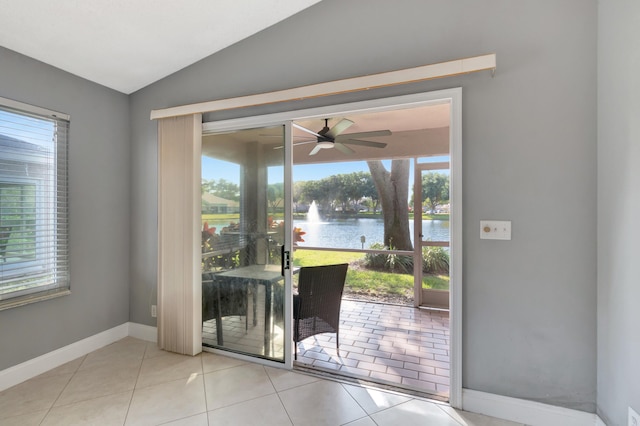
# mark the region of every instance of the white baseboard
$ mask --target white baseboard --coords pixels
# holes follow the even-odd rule
[[[129,330],[129,336],[132,337],[151,342],[157,342],[157,327],[149,326],[137,323],[128,322]]]
[[[87,354],[129,336],[152,342],[157,342],[157,328],[135,323],[125,323],[118,326],[40,356],[4,370],[0,371],[0,391],[2,391]]]
[[[463,388],[462,399],[462,406],[463,410],[482,414],[534,426],[587,426],[600,425],[595,414],[526,400],[497,395]]]
[[[596,423],[595,421],[596,426],[607,426],[605,422],[598,416],[596,414]]]

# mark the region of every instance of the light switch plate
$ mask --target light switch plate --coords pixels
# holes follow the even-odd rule
[[[483,239],[506,240],[511,240],[511,221],[482,220],[481,219],[480,226],[480,238]]]

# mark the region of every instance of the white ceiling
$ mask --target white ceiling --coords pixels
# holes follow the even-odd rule
[[[260,31],[320,1],[315,0],[56,0],[0,0],[0,45],[87,79],[127,94],[131,93]]]

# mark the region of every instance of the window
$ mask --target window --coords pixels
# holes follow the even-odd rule
[[[67,145],[69,117],[65,115],[0,98],[0,310],[69,293],[67,186]]]
[[[3,260],[3,266],[35,259],[36,236],[35,201],[35,184],[25,183],[8,183],[0,182],[0,256]]]

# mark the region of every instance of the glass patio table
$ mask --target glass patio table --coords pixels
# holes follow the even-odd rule
[[[280,265],[266,264],[268,265],[252,265],[229,270],[216,274],[216,279],[229,280],[239,280],[246,281],[248,285],[263,285],[265,289],[264,336],[264,357],[270,357],[271,343],[271,322],[273,315],[273,307],[274,303],[273,298],[274,293],[273,288],[274,284],[284,279]],[[253,311],[254,325],[256,325],[256,304],[254,303]],[[293,273],[297,273],[300,268],[293,268]],[[256,295],[254,291],[254,302]]]

